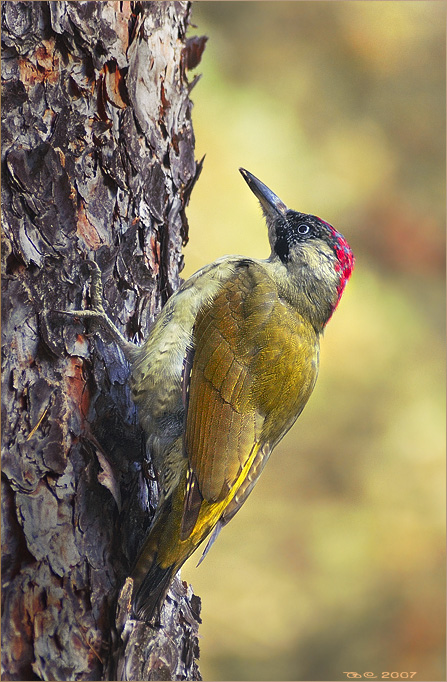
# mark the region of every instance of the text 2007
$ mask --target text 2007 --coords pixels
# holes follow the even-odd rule
[[[368,679],[366,680],[377,679],[387,680],[394,679],[413,679],[417,672],[382,672],[380,676],[376,675],[372,672],[365,672],[361,673],[352,671],[347,673],[345,670],[344,674],[350,679]]]

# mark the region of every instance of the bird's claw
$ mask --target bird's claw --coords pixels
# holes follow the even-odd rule
[[[134,344],[126,339],[108,316],[103,305],[103,289],[101,275],[101,271],[97,263],[91,259],[83,263],[88,267],[90,276],[90,286],[91,308],[87,310],[58,310],[54,312],[74,318],[89,320],[96,323],[97,326],[108,332],[113,339],[120,347],[129,360],[133,358],[138,347]]]

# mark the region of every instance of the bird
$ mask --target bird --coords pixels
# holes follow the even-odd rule
[[[150,622],[157,620],[175,574],[199,546],[208,538],[202,560],[223,528],[235,516],[250,495],[272,451],[298,418],[313,391],[318,374],[320,337],[339,302],[355,263],[349,243],[332,225],[316,216],[292,210],[268,187],[245,168],[238,169],[259,202],[266,222],[271,252],[266,260],[242,256],[225,256],[208,265],[187,279],[165,304],[142,347],[133,346],[117,331],[131,361],[130,387],[157,477],[159,496],[155,514],[130,576],[133,580],[132,610],[136,618]]]

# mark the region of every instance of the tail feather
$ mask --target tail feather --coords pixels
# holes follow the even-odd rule
[[[158,621],[160,617],[161,608],[171,583],[175,575],[177,568],[173,565],[163,568],[158,564],[156,555],[149,571],[137,588],[133,601],[133,611],[140,620],[151,621],[155,616]]]
[[[213,532],[209,538],[205,548],[196,566],[196,567],[200,566],[200,565],[205,558],[214,543],[219,535],[221,530],[225,524],[221,517],[215,526]]]

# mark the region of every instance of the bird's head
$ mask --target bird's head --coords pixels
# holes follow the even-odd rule
[[[316,326],[322,329],[329,319],[337,305],[353,269],[354,257],[346,240],[333,226],[316,216],[295,211],[287,208],[280,198],[252,174],[241,168],[240,172],[260,203],[267,223],[269,239],[272,251],[269,261],[276,266],[275,275],[280,287],[284,289],[287,298],[309,317]]]

